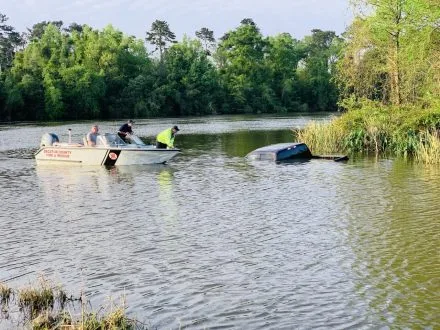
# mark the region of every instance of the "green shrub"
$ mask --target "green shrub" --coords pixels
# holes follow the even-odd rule
[[[440,129],[440,106],[423,109],[412,106],[397,107],[393,106],[385,106],[380,103],[367,100],[360,100],[348,99],[341,104],[346,110],[343,115],[326,124],[319,124],[313,121],[303,129],[295,133],[297,139],[308,144],[313,151],[318,153],[362,152],[380,154],[393,154],[405,157],[413,157],[416,161],[429,162],[437,162],[437,149],[438,133]]]

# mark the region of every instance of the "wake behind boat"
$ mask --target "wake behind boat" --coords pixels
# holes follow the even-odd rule
[[[89,146],[85,143],[60,143],[56,134],[52,133],[45,133],[42,137],[39,150],[35,153],[35,157],[37,164],[63,164],[67,163],[89,165],[103,165],[107,166],[118,165],[134,165],[161,164],[167,162],[180,153],[180,149],[159,149],[152,145],[146,145],[141,139],[136,136],[131,137],[130,143],[126,143],[116,134],[107,133],[97,136],[96,146]]]

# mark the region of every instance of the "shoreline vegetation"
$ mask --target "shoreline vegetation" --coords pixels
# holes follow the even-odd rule
[[[401,107],[385,106],[376,102],[366,101],[361,105],[352,108],[339,117],[333,119],[328,123],[311,122],[303,129],[293,131],[297,140],[305,143],[313,150],[318,153],[360,153],[380,155],[392,155],[412,160],[419,163],[430,164],[440,164],[440,106],[420,110],[419,108],[412,106]]]
[[[320,152],[358,152],[400,156],[419,162],[429,164],[440,164],[440,7],[437,0],[351,0],[354,16],[352,23],[346,30],[343,36],[344,42],[336,62],[336,69],[333,78],[338,87],[338,105],[344,112],[341,116],[324,125],[312,123],[296,134],[298,138]]]
[[[16,289],[12,289],[4,283],[0,283],[0,325],[2,322],[8,322],[25,327],[30,327],[35,330],[61,329],[68,330],[94,330],[98,329],[103,330],[117,329],[132,330],[144,330],[148,329],[146,325],[134,319],[129,318],[126,313],[126,308],[125,299],[121,298],[119,303],[115,302],[111,299],[96,311],[91,310],[91,305],[84,293],[81,293],[80,297],[76,298],[67,295],[61,286],[55,285],[41,276],[36,284]]]

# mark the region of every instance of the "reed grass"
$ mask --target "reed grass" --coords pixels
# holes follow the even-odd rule
[[[439,134],[436,130],[435,132],[425,132],[421,134],[419,142],[419,146],[416,151],[415,156],[415,160],[422,163],[429,164],[440,164],[440,138]]]
[[[97,312],[89,311],[86,307],[88,304],[84,293],[77,299],[67,295],[65,291],[60,286],[56,286],[44,279],[40,279],[36,285],[15,290],[0,282],[0,301],[2,310],[7,309],[11,303],[13,294],[17,297],[15,302],[22,317],[22,323],[29,326],[35,330],[59,329],[68,330],[113,330],[118,329],[129,330],[146,329],[146,326],[137,320],[131,319],[126,315],[126,308],[125,299],[121,299],[120,303],[116,303],[111,299],[102,307]],[[80,314],[73,315],[70,308],[65,308],[71,303],[74,311],[74,305],[80,303]]]
[[[13,293],[12,289],[5,284],[0,282],[0,302],[2,306],[8,306]]]
[[[295,132],[296,139],[307,144],[314,153],[358,153],[391,154],[413,159],[417,162],[433,164],[440,164],[439,150],[440,114],[440,106],[427,109],[420,109],[413,107],[401,107],[401,108],[386,106],[366,100],[362,105],[357,104],[342,115],[325,124],[314,122],[309,123],[305,128]]]
[[[0,282],[0,307],[1,315],[7,317],[9,310],[9,305],[11,300],[13,296],[13,291],[10,287],[5,284]]]
[[[100,329],[106,330],[107,329],[117,329],[132,330],[137,329],[136,321],[130,319],[126,317],[125,311],[122,307],[118,307],[111,311],[106,314],[100,315],[96,313],[91,313],[86,315],[83,323],[74,325],[79,329],[83,330]]]
[[[305,142],[314,153],[334,153],[343,152],[344,148],[341,142],[343,139],[343,132],[336,127],[336,125],[331,125],[319,123],[312,121],[305,129],[299,130],[295,130],[294,132],[298,141]]]
[[[54,286],[43,277],[40,277],[37,286],[34,287],[30,286],[18,290],[17,299],[17,305],[23,313],[30,318],[34,318],[42,313],[53,310],[55,303],[58,302],[60,306],[63,306],[65,301],[63,301],[67,295],[63,291],[59,286]]]

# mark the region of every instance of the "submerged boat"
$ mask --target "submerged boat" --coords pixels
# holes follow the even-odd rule
[[[249,153],[246,157],[252,160],[263,160],[282,161],[298,159],[328,159],[337,161],[348,160],[348,156],[334,155],[329,155],[323,156],[313,155],[308,147],[305,143],[279,143],[259,148]]]
[[[71,163],[87,165],[103,165],[107,166],[120,165],[132,165],[161,164],[167,162],[180,153],[180,149],[159,149],[152,145],[146,145],[138,136],[131,136],[130,143],[126,143],[116,134],[107,133],[102,135],[98,135],[97,139],[96,146],[89,146],[85,143],[60,143],[56,134],[52,133],[45,133],[42,137],[39,150],[35,153],[35,157],[37,164],[60,164]]]

